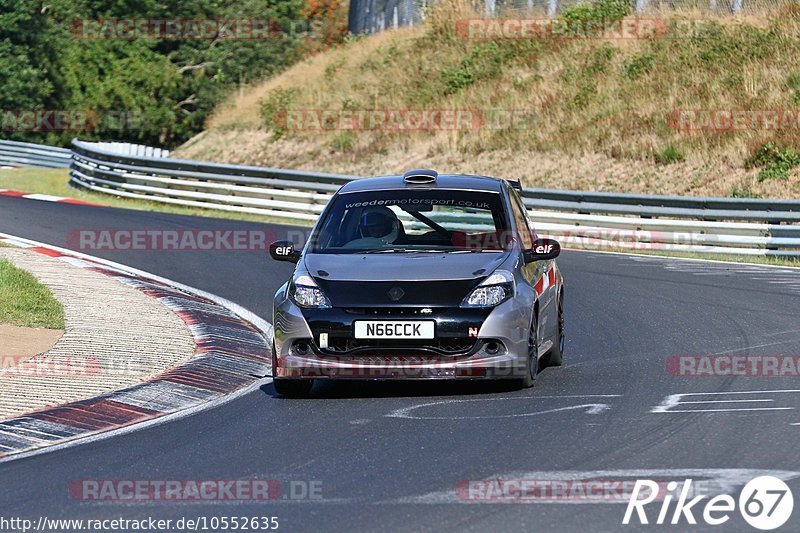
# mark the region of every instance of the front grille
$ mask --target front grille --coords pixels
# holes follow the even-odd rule
[[[423,318],[428,317],[433,317],[447,312],[449,308],[401,307],[372,307],[368,308],[345,308],[344,311],[349,314],[367,316],[372,315],[395,316],[418,316]]]
[[[356,356],[360,354],[371,355],[377,354],[384,355],[394,355],[398,356],[405,355],[433,354],[442,355],[463,355],[472,352],[476,343],[474,339],[452,337],[448,338],[417,340],[399,340],[336,338],[329,339],[328,348],[319,350],[322,354],[333,355],[341,355],[345,354]]]
[[[458,307],[465,296],[480,282],[480,278],[463,280],[429,281],[331,281],[320,278],[315,280],[322,291],[330,300],[333,308],[384,307]],[[402,290],[402,296],[394,300],[389,294],[396,289]]]

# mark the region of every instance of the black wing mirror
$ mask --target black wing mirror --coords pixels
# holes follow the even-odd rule
[[[554,259],[559,256],[561,249],[560,244],[554,239],[544,238],[540,238],[535,240],[532,248],[524,253],[526,262],[530,262]]]
[[[269,250],[270,255],[274,260],[281,261],[286,261],[296,263],[299,261],[301,255],[299,251],[295,250],[293,241],[275,241],[270,245]]]

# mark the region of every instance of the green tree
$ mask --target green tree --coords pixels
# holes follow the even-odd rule
[[[76,132],[70,131],[49,133],[0,131],[2,137],[66,145],[74,135],[85,139],[125,140],[170,147],[180,143],[202,130],[206,118],[217,102],[237,86],[278,72],[299,59],[304,26],[302,16],[303,0],[52,0],[47,4],[33,0],[0,0],[0,109],[61,109],[86,111],[99,120],[94,130]],[[271,21],[273,30],[267,39],[246,40],[206,39],[200,40],[87,38],[81,30],[84,20],[108,18],[165,19],[258,19]]]

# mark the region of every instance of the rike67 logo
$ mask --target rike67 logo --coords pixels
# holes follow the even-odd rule
[[[698,516],[708,525],[717,526],[727,523],[735,514],[738,502],[738,511],[747,523],[760,530],[773,530],[785,524],[792,514],[794,502],[791,490],[782,480],[772,476],[760,476],[749,481],[740,492],[737,502],[732,495],[723,494],[710,497],[704,493],[693,497],[692,479],[687,479],[681,484],[675,481],[664,484],[649,480],[637,480],[629,500],[623,520],[623,524],[697,524]],[[653,513],[658,508],[658,514],[653,523]],[[658,502],[648,510],[644,509],[653,502]],[[667,494],[661,493],[664,487]]]

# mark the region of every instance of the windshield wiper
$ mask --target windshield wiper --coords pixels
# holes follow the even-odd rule
[[[388,249],[368,250],[360,253],[368,254],[387,253],[448,253],[448,250],[422,249],[396,248],[390,248]]]

